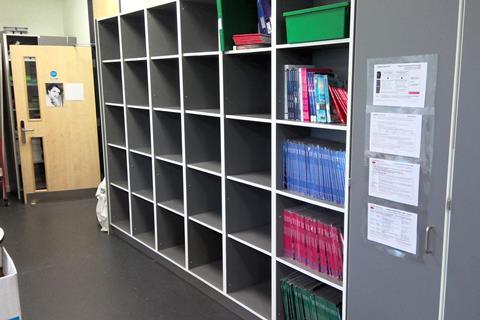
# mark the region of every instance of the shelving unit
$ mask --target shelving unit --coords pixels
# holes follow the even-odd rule
[[[298,138],[315,138],[338,143],[347,151],[347,171],[349,173],[350,125],[297,122],[284,119],[284,65],[305,64],[332,68],[339,78],[351,85],[353,36],[343,39],[287,45],[283,12],[327,3],[326,1],[306,0],[296,1],[272,0],[272,23],[274,28],[271,47],[238,51],[219,52],[218,26],[216,0],[174,0],[165,4],[98,21],[100,49],[104,47],[103,38],[108,36],[106,53],[101,55],[106,140],[109,144],[107,158],[112,225],[127,232],[131,220],[133,237],[161,256],[243,307],[261,319],[284,319],[279,284],[281,278],[297,271],[343,292],[343,309],[346,310],[347,255],[344,256],[344,280],[340,281],[310,269],[283,256],[283,210],[308,203],[319,210],[344,217],[345,253],[348,246],[348,193],[342,206],[285,190],[282,181],[283,140]],[[127,190],[131,193],[131,212],[128,211],[128,195]],[[118,185],[127,176],[127,185]],[[352,18],[355,5],[352,0]],[[115,31],[120,28],[117,40]]]

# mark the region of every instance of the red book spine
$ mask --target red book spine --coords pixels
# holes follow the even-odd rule
[[[326,273],[326,267],[327,263],[326,258],[326,252],[323,225],[321,221],[317,221],[316,223],[317,227],[317,240],[319,252],[320,262],[320,266],[319,271],[323,273]]]
[[[300,262],[301,260],[301,248],[300,225],[299,217],[300,218],[297,212],[295,212],[293,222],[294,220],[294,227],[295,231],[294,234],[295,244],[294,249],[295,247],[295,252],[294,259]]]
[[[307,259],[306,240],[306,236],[305,221],[305,217],[303,216],[299,216],[300,227],[301,245],[301,249],[300,247],[301,252],[300,254],[301,256],[301,260],[302,264],[307,265]]]
[[[319,262],[318,247],[317,234],[316,225],[316,221],[312,218],[310,221],[311,244],[311,246],[312,262],[310,267],[314,270],[319,270]]]
[[[329,228],[331,243],[332,254],[333,264],[333,276],[338,279],[339,278],[341,273],[339,267],[339,262],[338,247],[336,239],[336,228],[332,225],[330,225]]]
[[[330,275],[333,275],[333,269],[332,271],[333,264],[333,260],[331,242],[329,228],[329,226],[324,224],[323,226],[324,230],[325,240],[325,244],[327,260],[327,271],[326,273]]]
[[[292,256],[291,237],[291,233],[290,229],[291,227],[290,214],[288,210],[284,210],[283,215],[283,234],[284,256],[291,258]]]
[[[307,68],[300,68],[299,71],[300,71],[302,86],[301,98],[303,111],[303,121],[306,122],[310,122],[310,111],[309,102],[308,87],[307,72]]]

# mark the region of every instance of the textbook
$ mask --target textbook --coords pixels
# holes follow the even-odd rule
[[[343,83],[335,78],[332,69],[328,68],[316,68],[311,65],[285,65],[284,70],[285,74],[284,79],[284,119],[306,122],[321,123],[339,123],[346,124],[347,118],[348,95]]]
[[[297,140],[285,140],[283,143],[283,187],[288,190],[327,202],[331,202],[338,205],[343,205],[345,198],[345,153],[344,146],[338,143],[316,139],[301,139]]]

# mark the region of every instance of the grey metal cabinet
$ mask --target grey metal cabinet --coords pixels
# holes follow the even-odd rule
[[[401,1],[385,0],[362,0],[357,3],[356,16],[356,33],[354,64],[353,113],[350,206],[347,299],[347,318],[355,320],[396,320],[413,319],[424,320],[437,319],[440,300],[440,290],[442,267],[442,253],[450,132],[452,101],[454,82],[458,11],[458,1],[446,0]],[[419,256],[416,260],[396,257],[378,249],[366,239],[367,230],[366,223],[368,192],[368,169],[365,163],[365,147],[367,88],[367,59],[376,58],[406,56],[425,54],[438,54],[438,68],[435,101],[433,156],[429,187],[423,212],[419,213],[418,246]],[[434,226],[431,242],[432,254],[424,254],[423,247],[426,226]]]
[[[478,274],[480,267],[480,252],[478,248],[478,232],[480,225],[480,218],[478,202],[478,197],[480,190],[480,172],[478,168],[480,161],[480,142],[478,138],[478,125],[480,117],[480,105],[478,101],[480,65],[478,60],[480,56],[480,39],[477,34],[480,29],[480,22],[477,17],[480,12],[480,3],[476,0],[465,0],[463,45],[461,59],[461,69],[459,81],[459,93],[456,129],[456,137],[453,170],[452,203],[449,229],[448,258],[446,273],[445,319],[449,320],[464,319],[480,319],[480,278]]]

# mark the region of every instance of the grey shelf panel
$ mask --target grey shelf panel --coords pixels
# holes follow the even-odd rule
[[[138,197],[133,196],[131,197],[132,215],[132,222],[133,236],[137,237],[139,235],[146,233],[153,233],[155,229],[154,226],[154,211],[153,204],[145,200]]]
[[[161,154],[157,156],[156,155],[156,159],[176,164],[181,166],[182,164],[183,166],[182,160],[183,162],[182,155],[180,154]]]
[[[155,237],[154,232],[144,232],[146,233],[141,233],[134,236],[139,240],[139,241],[153,249],[155,248]]]
[[[134,148],[130,148],[130,152],[133,152],[138,154],[147,156],[151,156],[151,148],[149,147],[136,147]]]
[[[150,118],[148,110],[128,108],[127,111],[127,124],[128,134],[129,148],[136,150],[144,150],[149,149],[148,154],[152,154],[151,153]]]
[[[207,211],[209,212],[204,212],[195,214],[190,217],[190,219],[196,222],[198,222],[204,225],[209,227],[214,230],[221,233],[222,231],[222,216],[220,211]]]
[[[261,249],[271,255],[271,227],[266,225],[266,226],[259,227],[252,229],[239,232],[231,234],[231,236],[242,241],[250,244],[254,247]]]
[[[227,119],[231,119],[245,121],[259,122],[266,123],[271,123],[271,114],[267,113],[256,113],[254,114],[230,114],[226,116]]]
[[[98,30],[101,41],[100,43],[101,59],[103,60],[120,59],[119,33],[118,18],[114,17],[112,18],[103,20],[98,23],[99,27]]]
[[[106,133],[107,143],[111,143],[122,146],[125,146],[126,144],[125,123],[124,110],[120,108],[107,106],[105,109],[105,129]]]
[[[130,186],[132,192],[141,192],[144,190],[153,190],[152,175],[152,169],[151,158],[136,154],[137,153],[130,153]]]
[[[173,2],[151,8],[147,10],[147,20],[149,32],[149,41],[150,55],[154,56],[167,55],[173,55],[178,53],[177,20],[176,6],[175,2]]]
[[[271,187],[271,176],[269,173],[263,172],[252,172],[254,173],[250,173],[240,174],[228,176],[228,179],[254,186],[256,185],[260,187],[263,187],[263,189],[270,189]]]
[[[220,260],[207,264],[203,265],[190,269],[191,272],[194,273],[207,282],[211,284],[220,290],[224,289],[223,288],[223,274],[222,261]]]
[[[178,106],[164,106],[162,107],[158,106],[154,106],[154,111],[161,112],[182,113],[181,112],[181,108]]]
[[[174,199],[166,201],[160,202],[157,204],[162,207],[178,214],[183,215],[184,213],[184,204],[183,200],[179,199]]]
[[[156,155],[167,154],[165,155],[174,154],[179,154],[181,158],[182,150],[182,138],[181,119],[181,115],[176,113],[160,112],[154,112],[153,117],[154,146]]]
[[[129,195],[126,191],[116,188],[110,187],[109,192],[110,199],[109,200],[110,207],[111,223],[121,226],[123,221],[125,221],[125,224],[128,224],[128,230],[125,231],[130,234],[130,225],[129,202]]]
[[[184,267],[185,265],[185,247],[184,245],[180,245],[178,246],[172,247],[160,250],[158,251],[163,255],[164,255],[174,261],[178,264]]]
[[[187,114],[191,114],[207,116],[216,117],[220,117],[220,109],[216,108],[204,108],[206,109],[199,108],[197,109],[193,108],[185,111]]]
[[[128,191],[128,181],[126,180],[116,181],[112,181],[114,180],[110,179],[111,183],[110,181],[111,186],[119,188],[125,191]]]
[[[121,63],[109,63],[101,65],[102,73],[103,87],[104,101],[119,104],[123,104],[122,81],[122,70]]]
[[[142,10],[122,15],[120,16],[121,26],[122,45],[124,58],[137,58],[146,56],[146,45],[145,24],[145,20],[144,11]]]
[[[259,284],[236,291],[229,294],[232,298],[244,304],[267,319],[271,319],[271,297],[270,293],[271,289],[271,282],[264,282]]]
[[[181,7],[180,11],[181,15],[181,21],[182,43],[183,52],[193,52],[214,51],[218,51],[218,27],[217,8],[215,0],[184,0],[180,2]]]
[[[111,222],[111,224],[127,233],[128,235],[130,232],[130,221],[128,220],[117,220],[119,221]]]
[[[148,87],[148,82],[147,61],[130,61],[124,63],[125,94],[127,106],[128,105],[145,106],[149,106]]]
[[[152,104],[156,107],[180,106],[180,96],[179,59],[162,59],[160,60],[151,60],[151,74],[152,96]]]
[[[220,104],[219,67],[219,56],[197,56],[193,57],[183,57],[183,71],[184,99],[185,109],[190,110],[218,108]]]
[[[146,200],[148,199],[149,201],[153,202],[153,191],[150,189],[141,189],[143,190],[139,190],[132,192],[133,194],[143,198]]]
[[[206,162],[201,162],[188,164],[188,168],[189,167],[193,169],[209,173],[212,173],[216,175],[221,175],[221,163],[217,161],[204,161]]]
[[[127,182],[127,159],[125,150],[113,147],[109,147],[107,150],[108,160],[109,178],[110,182],[115,183],[120,186],[128,189]]]

